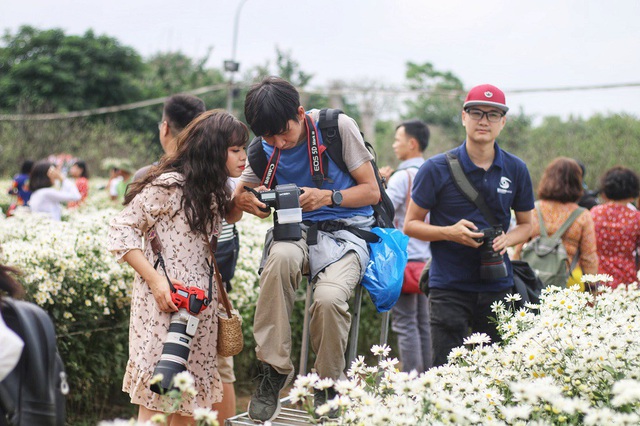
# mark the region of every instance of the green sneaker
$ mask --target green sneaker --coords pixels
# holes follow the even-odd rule
[[[280,400],[280,392],[287,384],[291,375],[286,375],[278,373],[272,366],[266,363],[262,363],[261,381],[251,398],[248,407],[248,417],[255,422],[265,422],[270,421],[277,417],[281,409]]]

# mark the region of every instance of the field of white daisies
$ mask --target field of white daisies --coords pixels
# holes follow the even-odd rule
[[[388,357],[389,347],[374,347],[372,351],[382,359],[377,365],[367,366],[361,356],[350,368],[347,379],[333,383],[313,375],[298,378],[289,396],[311,409],[313,391],[335,385],[340,396],[319,409],[321,413],[338,408],[341,413],[340,424],[357,425],[584,425],[640,425],[640,293],[633,284],[628,289],[606,290],[596,297],[573,289],[552,288],[544,292],[537,316],[528,308],[517,310],[510,309],[513,299],[494,305],[496,317],[505,342],[492,345],[487,335],[475,334],[466,339],[465,346],[454,349],[449,357],[449,364],[419,375],[397,372],[397,359]],[[607,277],[586,277],[601,282]]]
[[[513,298],[494,305],[495,315],[504,340],[501,344],[492,344],[485,335],[472,335],[450,354],[449,364],[419,375],[399,372],[389,346],[374,346],[372,352],[380,360],[375,364],[367,364],[363,355],[350,367],[347,379],[333,382],[311,374],[297,379],[290,393],[292,400],[312,411],[314,390],[335,386],[340,396],[319,408],[319,415],[337,408],[341,416],[335,423],[353,425],[440,425],[635,425],[640,423],[640,293],[632,283],[628,289],[604,290],[596,297],[573,289],[550,289],[543,294],[540,305],[516,310]],[[123,367],[126,360],[129,293],[133,272],[127,265],[117,263],[105,249],[108,220],[121,208],[109,201],[104,191],[94,190],[87,205],[77,211],[66,211],[60,223],[27,213],[0,220],[0,262],[19,268],[29,298],[47,310],[56,322],[60,349],[72,384],[68,410],[71,414],[93,412],[97,418],[109,418],[110,396],[119,392]],[[254,362],[252,335],[252,319],[257,293],[257,269],[268,223],[249,217],[239,223],[241,249],[231,299],[244,316],[245,340],[248,348],[238,360],[241,370]],[[202,411],[199,424],[215,424],[215,417]],[[184,393],[177,398],[188,397],[189,379],[184,377]],[[607,281],[603,276],[586,276],[587,281]],[[375,328],[379,323],[365,322],[365,326]],[[7,202],[0,197],[0,206]]]

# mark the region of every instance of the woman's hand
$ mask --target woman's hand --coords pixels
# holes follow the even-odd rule
[[[58,180],[62,181],[64,179],[64,175],[61,172],[56,166],[52,165],[50,167],[47,172],[47,176],[48,176],[52,183]]]
[[[169,284],[166,278],[158,273],[158,278],[147,282],[150,288],[160,311],[165,312],[176,312],[178,309],[172,300],[171,294],[172,294]],[[181,282],[172,278],[172,283],[174,284],[185,285]]]

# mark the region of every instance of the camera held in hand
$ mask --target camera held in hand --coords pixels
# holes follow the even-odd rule
[[[272,206],[275,210],[274,215],[274,222],[273,237],[275,241],[296,241],[302,238],[300,222],[302,222],[302,210],[300,206],[299,197],[302,192],[295,184],[284,184],[282,185],[276,185],[275,189],[261,192],[257,192],[251,188],[245,186],[245,189],[249,190],[255,194],[257,198],[267,206],[265,211],[269,211]]]
[[[493,242],[496,237],[500,236],[503,232],[501,227],[497,226],[476,231],[484,234],[484,236],[475,240],[483,244],[479,247],[480,253],[480,278],[484,280],[494,280],[507,277],[508,273],[504,262],[503,255],[493,250]]]
[[[162,373],[162,380],[151,385],[150,388],[154,393],[165,394],[172,389],[172,382],[176,374],[186,370],[190,351],[191,341],[196,332],[199,320],[196,315],[206,308],[210,302],[203,290],[196,287],[187,287],[174,283],[175,292],[172,293],[172,300],[179,310],[171,316],[169,332],[165,341],[160,359],[153,372],[153,377]]]

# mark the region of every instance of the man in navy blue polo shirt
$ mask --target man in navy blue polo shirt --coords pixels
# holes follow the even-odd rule
[[[517,157],[501,149],[495,141],[506,123],[507,106],[503,92],[492,84],[473,87],[468,94],[463,105],[462,120],[467,136],[462,145],[452,151],[458,158],[463,170],[470,181],[482,194],[497,220],[507,232],[496,237],[493,242],[493,250],[503,255],[508,277],[490,280],[480,278],[480,243],[475,240],[484,236],[479,230],[492,227],[476,206],[464,196],[456,186],[449,170],[445,154],[436,155],[423,164],[415,177],[411,201],[405,220],[404,231],[408,236],[431,242],[432,258],[429,279],[429,295],[434,366],[445,365],[449,353],[454,347],[461,346],[465,337],[476,332],[488,334],[493,342],[500,340],[495,325],[489,318],[493,316],[491,304],[512,292],[513,278],[511,265],[506,252],[507,247],[527,241],[531,233],[531,221],[534,202],[531,179],[525,163]],[[516,225],[509,229],[511,208],[515,211]],[[430,212],[430,224],[424,221]]]

